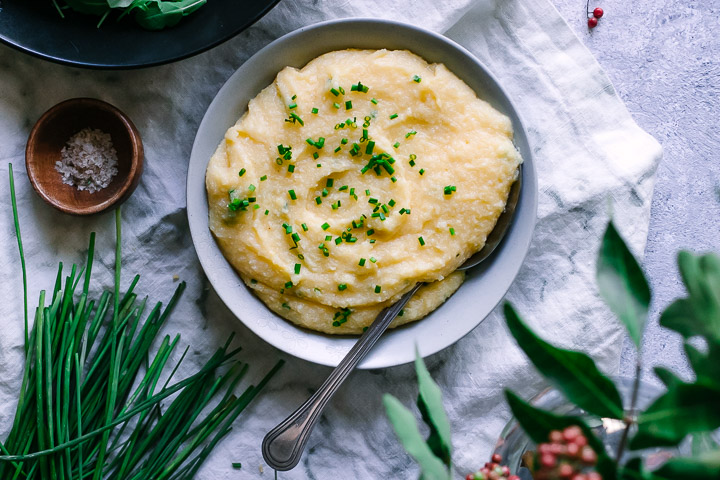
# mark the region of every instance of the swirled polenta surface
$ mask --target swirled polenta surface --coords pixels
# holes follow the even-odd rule
[[[503,210],[521,159],[512,142],[513,133],[510,119],[493,108],[442,64],[430,64],[408,51],[343,50],[324,54],[300,69],[287,67],[248,104],[248,111],[228,130],[209,163],[206,174],[210,227],[225,257],[259,298],[275,312],[298,325],[328,333],[361,333],[382,310],[419,282],[428,282],[413,298],[393,326],[420,319],[441,305],[462,283],[464,276],[455,269],[481,248]]]

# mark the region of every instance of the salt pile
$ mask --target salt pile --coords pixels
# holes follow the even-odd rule
[[[118,172],[117,168],[118,158],[110,135],[98,129],[85,128],[71,137],[61,151],[61,160],[56,162],[55,168],[62,176],[63,183],[74,186],[79,190],[86,190],[90,193],[94,193],[108,186],[113,178]]]

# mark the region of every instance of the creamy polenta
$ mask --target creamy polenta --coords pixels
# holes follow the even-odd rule
[[[275,312],[298,325],[328,333],[361,333],[382,310],[419,282],[426,282],[392,326],[420,319],[441,305],[462,283],[464,276],[455,269],[483,246],[502,211],[522,158],[513,145],[511,120],[477,97],[474,91],[441,64],[430,64],[408,51],[343,50],[321,55],[301,69],[283,68],[274,82],[250,101],[247,112],[228,130],[209,163],[206,174],[210,227],[225,257],[259,298]]]

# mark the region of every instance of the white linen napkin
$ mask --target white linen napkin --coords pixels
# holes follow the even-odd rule
[[[595,357],[607,372],[616,372],[624,333],[598,297],[594,280],[595,261],[599,240],[610,214],[636,254],[642,254],[646,238],[654,175],[661,153],[659,144],[634,123],[604,72],[547,0],[408,1],[358,0],[284,0],[260,22],[229,42],[199,56],[170,65],[128,72],[89,71],[54,65],[0,46],[0,196],[5,207],[0,215],[0,286],[4,293],[0,308],[0,440],[9,431],[22,374],[22,298],[18,293],[21,280],[9,205],[7,163],[14,163],[30,282],[30,303],[35,302],[40,289],[52,289],[57,261],[82,262],[90,230],[98,232],[95,280],[111,287],[114,237],[112,213],[90,218],[69,218],[48,207],[33,192],[24,173],[23,150],[30,127],[42,112],[61,100],[77,96],[98,97],[116,105],[133,119],[144,138],[147,159],[141,185],[123,208],[124,285],[135,272],[143,275],[138,289],[154,300],[167,300],[173,291],[175,274],[188,282],[188,289],[163,332],[183,334],[176,360],[186,344],[192,346],[183,372],[195,369],[234,329],[244,349],[240,356],[251,364],[251,378],[257,380],[282,354],[252,334],[227,311],[205,279],[190,242],[185,213],[185,173],[195,131],[211,99],[230,74],[258,49],[283,34],[301,26],[340,16],[372,16],[401,20],[444,33],[470,50],[491,69],[519,108],[529,133],[539,177],[539,218],[531,251],[507,297],[533,326],[554,343],[583,349]],[[483,465],[509,415],[501,394],[506,387],[529,397],[544,386],[508,334],[498,308],[479,327],[455,345],[425,360],[442,389],[453,430],[456,473],[463,476]],[[289,479],[368,478],[413,478],[418,471],[392,434],[381,404],[382,393],[390,391],[410,407],[417,393],[413,367],[404,366],[380,371],[356,372],[336,397],[318,425],[298,468],[279,477]],[[267,466],[262,474],[260,445],[263,435],[318,387],[331,370],[289,357],[287,364],[256,402],[245,412],[199,473],[198,479],[272,478]],[[231,462],[242,462],[241,472],[232,469]]]

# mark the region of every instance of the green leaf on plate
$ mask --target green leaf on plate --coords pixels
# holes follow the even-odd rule
[[[450,473],[441,460],[435,456],[420,433],[413,415],[407,408],[403,406],[399,400],[390,394],[383,395],[383,402],[389,419],[398,437],[406,451],[414,458],[421,468],[422,476],[423,480],[448,480],[450,477]]]
[[[600,293],[604,300],[625,326],[635,344],[639,349],[642,339],[642,335],[647,317],[651,295],[648,283],[638,263],[615,228],[610,221],[603,238],[597,265],[597,280]]]
[[[424,422],[430,427],[431,433],[427,441],[428,445],[436,456],[442,459],[445,464],[449,467],[451,464],[451,427],[445,410],[442,403],[442,394],[438,385],[434,382],[416,348],[416,354],[415,365],[418,378],[419,393],[417,403],[421,413]]]
[[[557,348],[541,339],[525,325],[509,303],[505,303],[504,312],[509,329],[519,345],[540,373],[544,376],[571,401],[587,412],[603,417],[622,419],[624,411],[621,397],[612,381],[600,372],[591,357],[583,353]]]
[[[716,480],[720,479],[720,450],[715,450],[692,458],[684,458],[682,457],[669,459],[662,467],[652,472],[654,478],[665,480]]]
[[[699,256],[684,251],[679,253],[678,260],[679,269],[688,292],[688,297],[675,301],[661,315],[660,324],[665,327],[676,331],[686,338],[700,335],[705,337],[710,343],[720,343],[720,258],[714,254]]]
[[[505,393],[507,401],[515,418],[528,436],[535,444],[546,443],[549,439],[550,432],[554,430],[562,430],[570,426],[579,426],[588,440],[588,444],[598,455],[597,471],[602,475],[604,480],[614,480],[616,476],[616,464],[607,454],[604,446],[584,420],[577,416],[561,416],[535,407],[523,400],[511,391],[506,389]]]
[[[720,390],[704,384],[692,384],[676,381],[669,385],[667,392],[654,401],[638,418],[638,430],[630,443],[630,448],[637,450],[645,448],[660,446],[674,446],[684,439],[687,434],[695,432],[711,431],[720,427]]]

